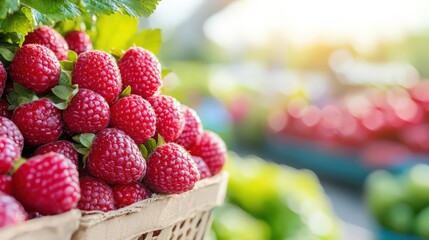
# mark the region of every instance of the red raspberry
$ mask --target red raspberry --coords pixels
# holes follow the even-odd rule
[[[65,37],[66,42],[68,43],[69,49],[74,51],[78,54],[94,49],[90,38],[84,31],[70,31]]]
[[[175,142],[181,145],[186,149],[190,149],[190,148],[195,142],[198,136],[202,134],[203,130],[202,124],[200,119],[194,110],[186,106],[182,105],[182,108],[185,119],[185,125],[181,134],[178,139],[177,138]]]
[[[10,76],[12,80],[24,86],[29,89],[39,93],[46,91],[58,84],[61,72],[59,62],[52,51],[42,45],[28,44],[19,49],[16,53],[14,58],[11,63],[9,69]]]
[[[122,208],[130,205],[137,202],[151,197],[151,193],[143,184],[139,182],[135,182],[128,185],[117,185],[113,187],[113,193],[115,201],[115,207],[118,208]]]
[[[150,156],[147,163],[147,173],[145,179],[148,187],[153,191],[158,193],[173,194],[182,193],[192,189],[200,177],[197,166],[191,156],[184,148],[177,144],[173,143],[167,143],[156,148],[156,149]]]
[[[26,142],[31,145],[36,146],[48,143],[57,140],[62,133],[62,129],[61,112],[47,99],[44,98],[22,105],[15,109],[11,118],[18,127],[23,135]]]
[[[175,99],[171,97],[162,95],[160,96],[154,96],[148,99],[152,106],[155,112],[157,119],[156,128],[157,126],[157,133],[161,135],[165,140],[166,142],[170,142],[176,140],[180,135],[183,129],[185,124],[185,119],[181,107],[180,103]]]
[[[98,179],[89,176],[85,176],[80,178],[81,197],[78,206],[79,209],[85,211],[100,211],[107,212],[114,209],[114,201],[113,192],[110,186]]]
[[[7,77],[7,73],[5,68],[2,62],[0,60],[0,96],[4,95],[3,94],[4,89],[5,89]]]
[[[12,140],[8,138],[4,137],[0,137],[0,174],[6,174],[12,167],[14,162],[20,157],[21,153],[21,152],[18,145]]]
[[[200,173],[200,180],[203,179],[213,176],[212,175],[210,171],[210,170],[207,165],[202,158],[196,156],[192,156],[193,159],[197,166]]]
[[[56,56],[59,60],[67,60],[68,50],[69,48],[67,43],[63,37],[59,33],[53,29],[47,26],[43,26],[30,33],[26,36],[23,45],[32,44],[39,44],[44,46],[48,48],[53,51]]]
[[[0,115],[1,117],[5,117],[10,119],[11,117],[11,112],[12,111],[8,110],[9,104],[8,102],[2,99],[0,101]]]
[[[161,86],[161,68],[160,64],[154,54],[147,50],[140,47],[133,47],[128,49],[124,56],[119,60],[118,65],[119,66],[124,87],[131,85],[132,93],[139,95],[145,98],[151,97]]]
[[[149,102],[137,95],[130,95],[120,99],[112,105],[111,110],[111,125],[123,131],[131,137],[138,145],[143,143],[154,135],[156,130],[156,115]]]
[[[0,192],[0,227],[4,227],[13,225],[24,222],[27,218],[27,213],[19,202],[11,196],[8,195]]]
[[[222,168],[226,160],[227,155],[226,152],[226,146],[222,139],[216,134],[210,131],[204,131],[198,138],[196,142],[190,151],[192,155],[200,157],[203,159],[209,168],[212,175],[216,175]]]
[[[139,180],[145,175],[146,169],[146,164],[144,159],[137,146],[132,139],[121,130],[112,128],[108,128],[99,132],[94,139],[88,155],[87,162],[89,172],[94,176],[104,180],[109,183],[124,184],[128,184]]]
[[[9,119],[4,117],[0,117],[0,137],[6,137],[13,140],[19,147],[20,150],[24,149],[23,148],[24,142],[24,138],[17,126]]]
[[[22,203],[24,207],[30,211],[37,211],[44,215],[52,215],[62,213],[70,210],[76,207],[80,196],[80,191],[77,167],[68,159],[64,155],[52,152],[46,154],[33,157],[29,159],[22,165],[18,169],[12,176],[12,191],[15,197]]]
[[[76,133],[95,133],[104,129],[108,126],[110,118],[110,109],[108,104],[104,98],[99,94],[91,90],[81,88],[77,94],[73,97],[68,107],[63,112],[63,119],[66,126],[69,131]]]
[[[9,175],[0,175],[0,191],[9,195],[12,195],[12,190],[11,185],[12,177]]]
[[[62,154],[67,158],[71,160],[77,167],[78,165],[78,153],[73,147],[72,143],[68,141],[64,140],[61,140],[49,143],[48,143],[39,147],[35,150],[33,154],[34,156],[38,155],[42,155],[50,152],[54,152]]]
[[[114,58],[110,54],[100,51],[95,50],[89,51],[80,54],[75,64],[72,76],[72,80],[73,84],[78,84],[80,88],[86,88],[98,93],[104,97],[109,104],[113,102],[117,98],[121,91],[122,87],[121,79],[118,67]]]

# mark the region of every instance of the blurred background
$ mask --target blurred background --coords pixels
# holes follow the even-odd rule
[[[371,1],[333,0],[318,1],[314,0],[162,0],[155,14],[142,22],[142,28],[161,28],[164,42],[159,55],[164,66],[174,71],[164,79],[164,91],[197,110],[206,128],[220,133],[231,151],[227,167],[230,177],[227,204],[216,212],[211,239],[429,239],[429,168],[426,164],[429,160],[429,80],[429,10],[429,2],[424,0]]]

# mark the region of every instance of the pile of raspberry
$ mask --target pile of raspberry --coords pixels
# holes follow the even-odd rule
[[[35,217],[58,214],[77,208],[86,211],[99,211],[106,212],[127,206],[157,194],[179,194],[193,189],[196,182],[220,172],[226,160],[226,145],[218,135],[204,129],[196,112],[170,96],[162,95],[161,65],[155,55],[142,47],[132,47],[116,58],[109,53],[93,49],[91,40],[84,31],[72,31],[64,37],[50,27],[43,26],[28,34],[21,48],[17,50],[12,61],[0,64],[0,227],[13,225]],[[76,52],[79,56],[71,63],[69,50]],[[67,63],[72,65],[70,70],[63,69]],[[66,89],[74,89],[68,96]]]

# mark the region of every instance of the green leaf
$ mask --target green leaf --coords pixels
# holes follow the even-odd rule
[[[157,5],[160,0],[123,0],[118,2],[120,2],[121,9],[126,13],[132,16],[141,17],[143,16],[146,17],[150,16],[155,10],[157,6]]]
[[[68,54],[67,57],[68,61],[72,62],[73,64],[77,61],[78,57],[78,55],[75,51],[71,50],[68,50]]]
[[[43,24],[48,25],[52,25],[54,21],[53,21],[50,19],[45,15],[41,13],[35,9],[31,9],[33,20],[33,21],[36,25]]]
[[[162,145],[166,143],[164,138],[159,134],[158,133],[157,147]]]
[[[69,71],[61,71],[60,79],[59,81],[59,85],[71,85],[71,72]]]
[[[128,43],[128,47],[135,45],[138,46],[142,47],[150,51],[156,55],[159,53],[159,49],[160,49],[162,42],[161,30],[159,29],[146,29],[136,35],[132,37]]]
[[[69,0],[42,0],[44,1],[38,0],[21,0],[22,3],[36,10],[42,14],[45,14],[46,18],[50,19],[54,21],[60,21],[66,19],[70,19],[80,15],[81,13],[80,9],[76,4]]]
[[[127,96],[129,96],[131,93],[131,86],[128,86],[121,92],[120,97],[121,98]]]
[[[7,15],[8,14],[12,13],[18,10],[19,6],[19,1],[17,0],[3,0],[0,4],[0,19],[4,19]]]
[[[53,102],[53,105],[60,110],[64,110],[67,109],[68,105],[68,103],[66,102]]]
[[[0,54],[5,60],[9,61],[9,62],[13,60],[14,56],[14,53],[10,50],[8,48],[0,47]]]
[[[138,29],[138,19],[126,15],[122,15],[117,13],[110,15],[106,16],[106,15],[99,16],[96,23],[97,33],[93,43],[94,44],[94,48],[106,51],[110,51],[114,49],[120,50],[127,49],[129,39],[137,33]],[[117,30],[120,29],[120,31]]]
[[[149,154],[147,149],[144,144],[139,144],[138,146],[142,155],[145,159],[147,159]]]
[[[90,148],[95,137],[95,134],[91,133],[83,133],[85,134],[80,134],[79,137],[79,142],[84,146],[88,148]]]
[[[62,60],[61,62],[60,60],[61,69],[62,69],[66,71],[73,71],[74,66],[74,62],[73,62],[66,60]]]
[[[146,148],[148,152],[148,154],[151,154],[154,150],[155,152],[156,146],[157,148],[157,143],[155,139],[151,138],[147,140],[144,144],[144,145]]]
[[[172,70],[167,68],[163,68],[161,72],[162,79],[163,79],[168,75],[173,72]]]
[[[13,90],[7,97],[8,101],[9,101],[10,105],[7,110],[12,110],[21,105],[37,100],[38,98],[35,92],[34,92],[15,82],[13,84],[14,88],[14,92]]]
[[[56,96],[63,100],[68,100],[72,98],[73,91],[75,90],[75,87],[71,86],[59,85],[51,89],[51,90],[55,95]]]
[[[121,10],[119,3],[118,5],[119,0],[107,0],[103,1],[97,0],[82,0],[81,2],[84,8],[85,7],[89,12],[94,13],[100,13],[108,15]]]
[[[33,20],[31,16],[31,10],[28,8],[21,8],[19,11],[15,12],[7,17],[6,19],[0,20],[0,32],[7,33],[15,33],[23,35],[25,35],[30,31],[32,31],[33,27]]]
[[[85,156],[89,153],[89,149],[80,144],[78,144],[74,143],[73,146],[74,149],[79,153]]]

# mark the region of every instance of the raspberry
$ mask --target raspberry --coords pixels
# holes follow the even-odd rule
[[[120,99],[112,105],[111,110],[111,125],[123,131],[131,137],[138,145],[143,143],[154,135],[156,130],[156,115],[149,102],[137,95],[130,95]]]
[[[2,62],[0,60],[0,96],[4,95],[3,94],[4,89],[5,89],[7,77],[7,73],[5,68]]]
[[[15,199],[13,197],[3,193],[0,193],[0,227],[10,226],[13,225],[24,222],[27,218],[27,214],[21,204]]]
[[[144,185],[139,182],[135,182],[128,185],[117,185],[113,187],[113,193],[115,201],[115,206],[116,208],[120,208],[125,207],[137,202],[151,197],[151,193]]]
[[[156,128],[157,126],[157,133],[161,135],[165,140],[166,142],[170,142],[176,140],[180,135],[183,129],[185,124],[185,119],[181,107],[180,103],[175,99],[171,97],[161,95],[163,96],[154,96],[148,99],[152,106],[155,112],[157,119]]]
[[[202,124],[200,119],[194,110],[186,106],[182,105],[182,108],[185,119],[185,125],[181,134],[178,139],[177,138],[175,142],[181,145],[186,149],[190,149],[190,148],[195,142],[198,136],[202,134],[203,130]]]
[[[106,182],[120,184],[128,184],[136,181],[140,179],[145,175],[146,169],[146,164],[144,159],[137,146],[132,139],[121,130],[112,128],[108,128],[99,132],[94,139],[88,155],[87,162],[89,172],[94,176],[106,181]]]
[[[76,207],[80,196],[80,191],[77,167],[62,154],[55,153],[51,152],[46,154],[33,157],[29,159],[22,165],[18,169],[12,176],[12,191],[15,197],[22,203],[24,207],[30,211],[37,211],[44,215],[52,215],[62,213],[70,210]]]
[[[198,138],[196,142],[190,151],[192,155],[197,156],[202,158],[209,168],[212,175],[216,175],[222,168],[226,160],[227,155],[226,152],[226,148],[225,144],[221,138],[216,134],[210,131],[204,131]]]
[[[69,131],[76,133],[95,133],[104,129],[108,126],[110,118],[110,109],[108,104],[104,98],[99,94],[91,90],[81,88],[77,94],[73,97],[68,107],[63,112],[63,119],[66,126]]]
[[[16,127],[15,123],[8,119],[4,117],[0,117],[0,137],[6,137],[13,140],[19,147],[20,150],[24,149],[23,148],[24,142],[24,138],[17,126]]]
[[[64,140],[61,140],[49,143],[48,143],[37,148],[34,152],[34,156],[38,155],[42,155],[50,152],[54,152],[62,154],[67,158],[71,160],[77,167],[78,165],[78,154],[76,150],[73,147],[72,143],[68,141]]]
[[[133,47],[129,49],[119,61],[118,64],[120,71],[124,87],[131,85],[132,93],[139,95],[145,98],[151,97],[161,86],[161,68],[160,64],[155,56],[149,51],[140,47]]]
[[[47,99],[44,98],[22,105],[15,109],[11,118],[18,127],[23,135],[26,142],[31,145],[36,146],[48,143],[57,140],[60,136],[62,132],[61,112]]]
[[[86,176],[80,178],[81,197],[78,204],[78,209],[86,211],[100,211],[107,212],[114,209],[114,201],[113,192],[110,186],[98,179],[92,177]]]
[[[153,191],[158,193],[173,194],[182,193],[192,189],[200,177],[197,166],[191,156],[184,148],[177,144],[173,143],[167,143],[156,148],[154,152],[149,157],[147,164],[147,173],[145,179],[148,187]]]
[[[11,185],[12,177],[9,175],[0,175],[0,191],[9,195],[12,195],[12,190]]]
[[[23,45],[32,44],[39,44],[44,46],[52,50],[58,59],[59,60],[67,60],[68,50],[69,48],[67,43],[63,37],[59,33],[53,29],[47,26],[43,26],[30,33],[26,36]]]
[[[5,117],[10,119],[11,117],[11,112],[12,111],[8,110],[9,104],[8,102],[2,99],[0,101],[0,115],[1,117]]]
[[[8,138],[4,137],[0,137],[0,174],[6,174],[12,167],[15,160],[19,158],[21,154],[21,152],[18,145],[12,140]]]
[[[10,76],[12,80],[38,93],[42,93],[58,84],[61,72],[59,62],[52,51],[42,45],[28,44],[19,49],[16,53],[14,58],[11,63],[9,69]]]
[[[213,176],[212,175],[210,171],[210,170],[207,165],[202,158],[196,156],[192,156],[193,159],[197,166],[200,173],[200,180],[203,179]]]
[[[118,67],[114,58],[110,54],[100,51],[94,50],[92,51],[88,51],[80,54],[75,64],[72,76],[72,80],[73,84],[78,84],[80,88],[87,88],[103,96],[109,104],[113,102],[121,92],[122,86],[121,78]]]
[[[70,31],[65,37],[66,42],[68,43],[69,49],[74,51],[78,54],[88,51],[93,49],[92,43],[90,37],[83,31]]]

